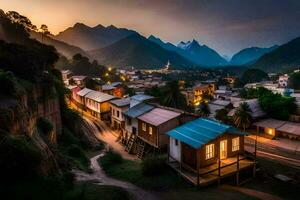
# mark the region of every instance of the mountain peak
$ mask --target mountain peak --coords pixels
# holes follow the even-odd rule
[[[74,24],[73,28],[91,28],[83,23],[76,22],[78,23]]]
[[[117,27],[113,25],[111,25],[106,27],[109,29],[117,29]]]
[[[101,29],[106,28],[101,24],[96,25],[98,26],[92,27],[95,29]]]

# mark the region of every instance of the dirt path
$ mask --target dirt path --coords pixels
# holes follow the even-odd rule
[[[228,185],[222,185],[221,188],[229,190],[234,190],[245,194],[250,196],[255,197],[262,200],[283,200],[280,197],[267,193],[251,189],[241,187],[237,187]]]
[[[136,200],[154,200],[159,198],[153,194],[138,187],[128,182],[118,180],[107,176],[100,166],[99,165],[97,160],[106,153],[101,153],[101,154],[94,157],[90,159],[91,163],[91,168],[93,169],[93,173],[91,174],[86,173],[78,170],[73,170],[73,171],[76,176],[76,180],[81,181],[93,181],[97,184],[102,185],[108,185],[120,187],[126,190],[135,197]]]

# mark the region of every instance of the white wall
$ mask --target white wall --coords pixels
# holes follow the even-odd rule
[[[170,150],[170,156],[180,162],[181,158],[181,143],[182,142],[178,141],[178,145],[176,147],[175,141],[176,139],[170,137],[169,143],[171,144],[169,144]]]

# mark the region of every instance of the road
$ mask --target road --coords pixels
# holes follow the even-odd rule
[[[300,155],[294,152],[278,148],[262,143],[257,142],[257,156],[260,157],[275,161],[300,169]],[[249,152],[254,152],[255,142],[254,140],[249,138],[245,137],[245,150]]]

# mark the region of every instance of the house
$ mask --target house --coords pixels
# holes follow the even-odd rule
[[[239,99],[241,100],[232,101],[233,107],[235,107],[231,110],[229,112],[227,116],[232,117],[233,117],[237,108],[243,103],[247,103],[251,111],[251,113],[250,114],[253,119],[257,119],[265,116],[266,114],[262,109],[257,99],[253,99],[245,100]]]
[[[125,99],[120,99],[112,100],[110,101],[111,119],[111,125],[113,129],[117,130],[121,130],[125,128],[125,119],[123,113],[125,111],[129,108],[130,104],[130,98],[123,98]]]
[[[68,70],[61,70],[62,78],[65,85],[69,85],[69,80],[72,76],[73,72],[72,74],[72,71]]]
[[[81,89],[77,86],[70,85],[66,87],[70,92],[71,94],[70,93],[69,99],[70,101],[76,98],[77,94],[77,91],[78,93]]]
[[[83,89],[77,92],[74,99],[75,101],[75,103],[78,107],[85,108],[85,102],[86,104],[85,97],[88,93],[92,92],[92,90],[87,88],[83,88]]]
[[[166,134],[166,132],[176,127],[180,124],[180,120],[179,118],[181,114],[182,113],[175,112],[170,110],[159,108],[155,108],[150,111],[138,117],[138,132],[137,136],[142,142],[143,143],[155,148],[156,149],[161,150],[166,149],[166,148],[168,144],[168,137]]]
[[[92,91],[86,94],[85,97],[85,105],[87,109],[87,111],[91,113],[91,115],[96,117],[98,118],[110,120],[108,119],[109,117],[105,114],[109,114],[110,109],[110,105],[109,101],[116,98],[113,96],[102,92],[94,91],[92,89]]]
[[[123,113],[125,120],[124,137],[122,139],[126,144],[130,137],[134,139],[134,141],[137,135],[138,125],[138,121],[137,117],[152,110],[154,107],[151,105],[149,105],[144,103],[140,103],[124,111],[123,112]],[[129,146],[127,149],[127,150],[130,154],[131,148],[133,144],[129,144]]]
[[[200,104],[200,103],[203,99],[203,94],[207,93],[206,94],[213,97],[214,96],[215,86],[214,84],[197,84],[192,88],[188,88],[184,91],[182,93],[184,94],[189,105],[194,105],[196,106]]]
[[[237,176],[237,184],[239,181],[239,172],[242,170],[252,168],[254,165],[254,161],[247,159],[244,155],[244,133],[235,128],[209,119],[199,118],[175,128],[167,132],[169,139],[169,150],[168,157],[169,165],[189,181],[196,185],[207,185],[214,182],[220,182],[223,177],[236,174]]]
[[[112,82],[114,83],[102,85],[101,90],[104,94],[105,93],[121,98],[123,97],[123,91],[121,82]]]
[[[84,87],[85,86],[85,82],[87,78],[87,76],[72,76],[69,81],[69,84],[71,84],[70,81],[74,83],[75,84],[80,87]]]
[[[278,83],[279,87],[280,87],[284,88],[288,86],[288,82],[289,78],[288,74],[284,74],[284,75],[279,76]]]
[[[228,108],[231,103],[230,101],[226,100],[216,99],[218,100],[214,100],[208,103],[208,106],[210,113],[209,117],[212,118],[214,118],[216,114],[217,111],[223,109]]]
[[[130,107],[132,107],[138,104],[143,102],[147,103],[152,102],[156,102],[157,98],[155,98],[155,97],[143,94],[138,94],[133,96],[132,95],[130,103]]]
[[[286,121],[278,120],[269,118],[257,122],[253,124],[253,125],[257,127],[257,134],[259,134],[259,135],[267,138],[272,139],[276,137],[287,137],[285,138],[300,140],[300,123],[298,123]]]

